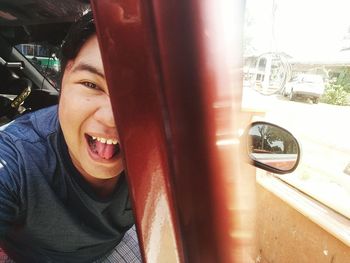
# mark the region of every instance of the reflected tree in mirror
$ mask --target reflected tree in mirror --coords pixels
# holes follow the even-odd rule
[[[295,169],[299,159],[299,146],[296,140],[292,134],[283,128],[267,123],[260,122],[258,123],[254,123],[249,130],[248,151],[249,157],[254,161],[270,168],[276,169],[276,171],[289,172]]]

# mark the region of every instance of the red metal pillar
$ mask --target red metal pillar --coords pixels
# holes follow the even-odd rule
[[[241,48],[242,8],[240,0],[229,1],[221,0],[118,0],[92,0],[106,74],[117,125],[121,140],[134,206],[137,226],[144,259],[149,262],[234,262],[233,251],[236,244],[232,234],[235,224],[229,206],[232,196],[228,183],[235,173],[235,166],[239,161],[236,145],[241,93]]]

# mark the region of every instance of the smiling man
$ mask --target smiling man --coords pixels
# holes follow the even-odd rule
[[[59,118],[61,126],[68,148],[69,154],[74,165],[87,182],[91,184],[100,195],[109,195],[114,188],[116,182],[124,169],[120,152],[120,146],[109,97],[109,94],[104,74],[103,67],[96,34],[88,39],[75,59],[68,62],[66,66],[62,81],[62,88],[59,107]]]
[[[92,14],[88,13],[79,20],[71,29],[62,47],[62,74],[60,101],[58,105],[27,114],[0,129],[0,232],[1,246],[11,258],[18,262],[141,262],[133,217],[124,169],[116,123],[115,124]]]

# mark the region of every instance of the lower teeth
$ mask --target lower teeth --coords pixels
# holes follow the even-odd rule
[[[99,154],[96,148],[97,148],[96,145],[96,140],[95,140],[90,136],[88,136],[88,143],[92,152],[96,154]],[[113,156],[115,156],[119,154],[120,152],[120,145],[118,142],[115,146],[114,144],[115,150]]]

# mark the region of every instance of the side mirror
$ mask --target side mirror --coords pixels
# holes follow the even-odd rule
[[[281,174],[289,173],[295,170],[298,165],[300,157],[300,148],[297,140],[290,132],[276,125],[266,122],[254,122],[247,130],[245,135],[246,139],[245,148],[246,146],[246,154],[254,166],[274,173]]]

